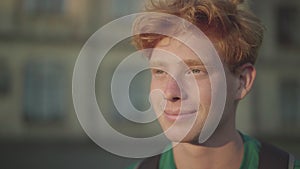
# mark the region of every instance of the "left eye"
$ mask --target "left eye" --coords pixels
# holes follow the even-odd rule
[[[191,72],[195,74],[200,73],[202,71],[198,69],[192,69]]]
[[[201,70],[199,69],[191,69],[187,71],[187,74],[197,74],[201,73]]]

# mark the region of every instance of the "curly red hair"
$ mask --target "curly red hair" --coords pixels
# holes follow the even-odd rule
[[[258,54],[258,50],[262,43],[264,27],[262,25],[259,19],[247,9],[245,3],[241,0],[150,0],[148,5],[146,7],[146,12],[160,12],[175,15],[188,21],[197,26],[212,42],[224,62],[228,64],[233,71],[238,67],[246,63],[254,64]],[[167,36],[153,33],[145,33],[143,34],[138,34],[133,37],[133,42],[138,49],[154,48],[160,40]],[[168,22],[162,18],[156,18],[156,20],[149,20],[144,21],[138,18],[134,26],[134,31],[139,32],[139,30],[150,29],[154,29],[161,26],[167,27],[166,31],[175,31],[176,24]]]

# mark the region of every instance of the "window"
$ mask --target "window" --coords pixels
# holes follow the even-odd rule
[[[141,9],[143,1],[129,0],[111,0],[112,6],[112,13],[113,17],[120,17],[137,12]]]
[[[279,6],[277,10],[277,26],[278,30],[277,33],[278,41],[280,45],[292,47],[296,47],[300,45],[300,36],[299,32],[300,28],[300,23],[299,16],[300,18],[300,13],[299,9],[297,5],[282,5],[284,6]]]
[[[300,87],[299,82],[295,79],[286,79],[281,82],[280,87],[281,110],[281,114],[282,124],[285,129],[291,129],[295,128],[299,124],[300,118],[300,104],[299,106],[300,100],[300,96],[299,98],[300,91]]]
[[[0,58],[0,97],[3,96],[5,96],[9,94],[11,90],[11,79],[12,81],[11,76],[12,76],[11,73],[10,68],[6,59],[4,58]]]
[[[64,0],[23,0],[23,7],[25,12],[31,14],[37,15],[38,14],[56,14],[63,13],[64,9]]]
[[[39,61],[30,61],[25,65],[24,76],[24,87],[23,104],[24,102],[23,110],[25,117],[25,119],[29,121],[44,122],[62,120],[65,110],[66,103],[65,92],[65,79],[63,66],[59,62]]]

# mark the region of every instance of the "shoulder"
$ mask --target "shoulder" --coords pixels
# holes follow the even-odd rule
[[[262,147],[262,143],[256,139],[251,137],[250,137],[247,135],[242,134],[243,140],[245,145],[248,145],[244,147],[247,149],[249,149],[247,150],[253,153],[251,153],[252,155],[250,156],[257,158],[255,159],[259,159],[260,152]],[[295,160],[294,163],[294,169],[300,169],[300,160]],[[284,152],[286,151],[282,150],[280,151],[284,151]],[[287,151],[286,153],[288,153]]]
[[[257,140],[256,139],[244,134],[240,133],[244,144],[244,152],[242,164],[241,163],[240,169],[258,168],[259,160],[259,154],[261,146],[261,143]]]
[[[143,165],[150,166],[148,165],[152,166],[152,164],[157,164],[159,169],[176,169],[176,168],[173,157],[172,145],[168,145],[165,149],[163,153],[161,154],[156,155],[151,157],[145,158],[145,159],[130,166],[125,169],[136,169],[140,166],[145,166]]]
[[[295,163],[294,169],[300,169],[300,160],[296,160]]]
[[[138,163],[135,163],[131,165],[124,169],[136,169],[138,165],[140,162],[136,162]]]

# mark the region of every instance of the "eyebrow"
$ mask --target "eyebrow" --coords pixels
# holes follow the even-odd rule
[[[161,66],[165,66],[167,65],[163,62],[159,61],[150,61],[149,63],[150,67],[156,67]]]
[[[202,63],[200,59],[187,59],[182,61],[177,62],[177,64],[185,63],[187,66],[204,66],[203,61]],[[150,61],[150,66],[154,67],[157,66],[165,66],[168,65],[164,62],[158,61]]]
[[[188,60],[184,60],[184,63],[188,65],[189,66],[203,66],[204,65],[202,61],[199,59],[186,59]]]

